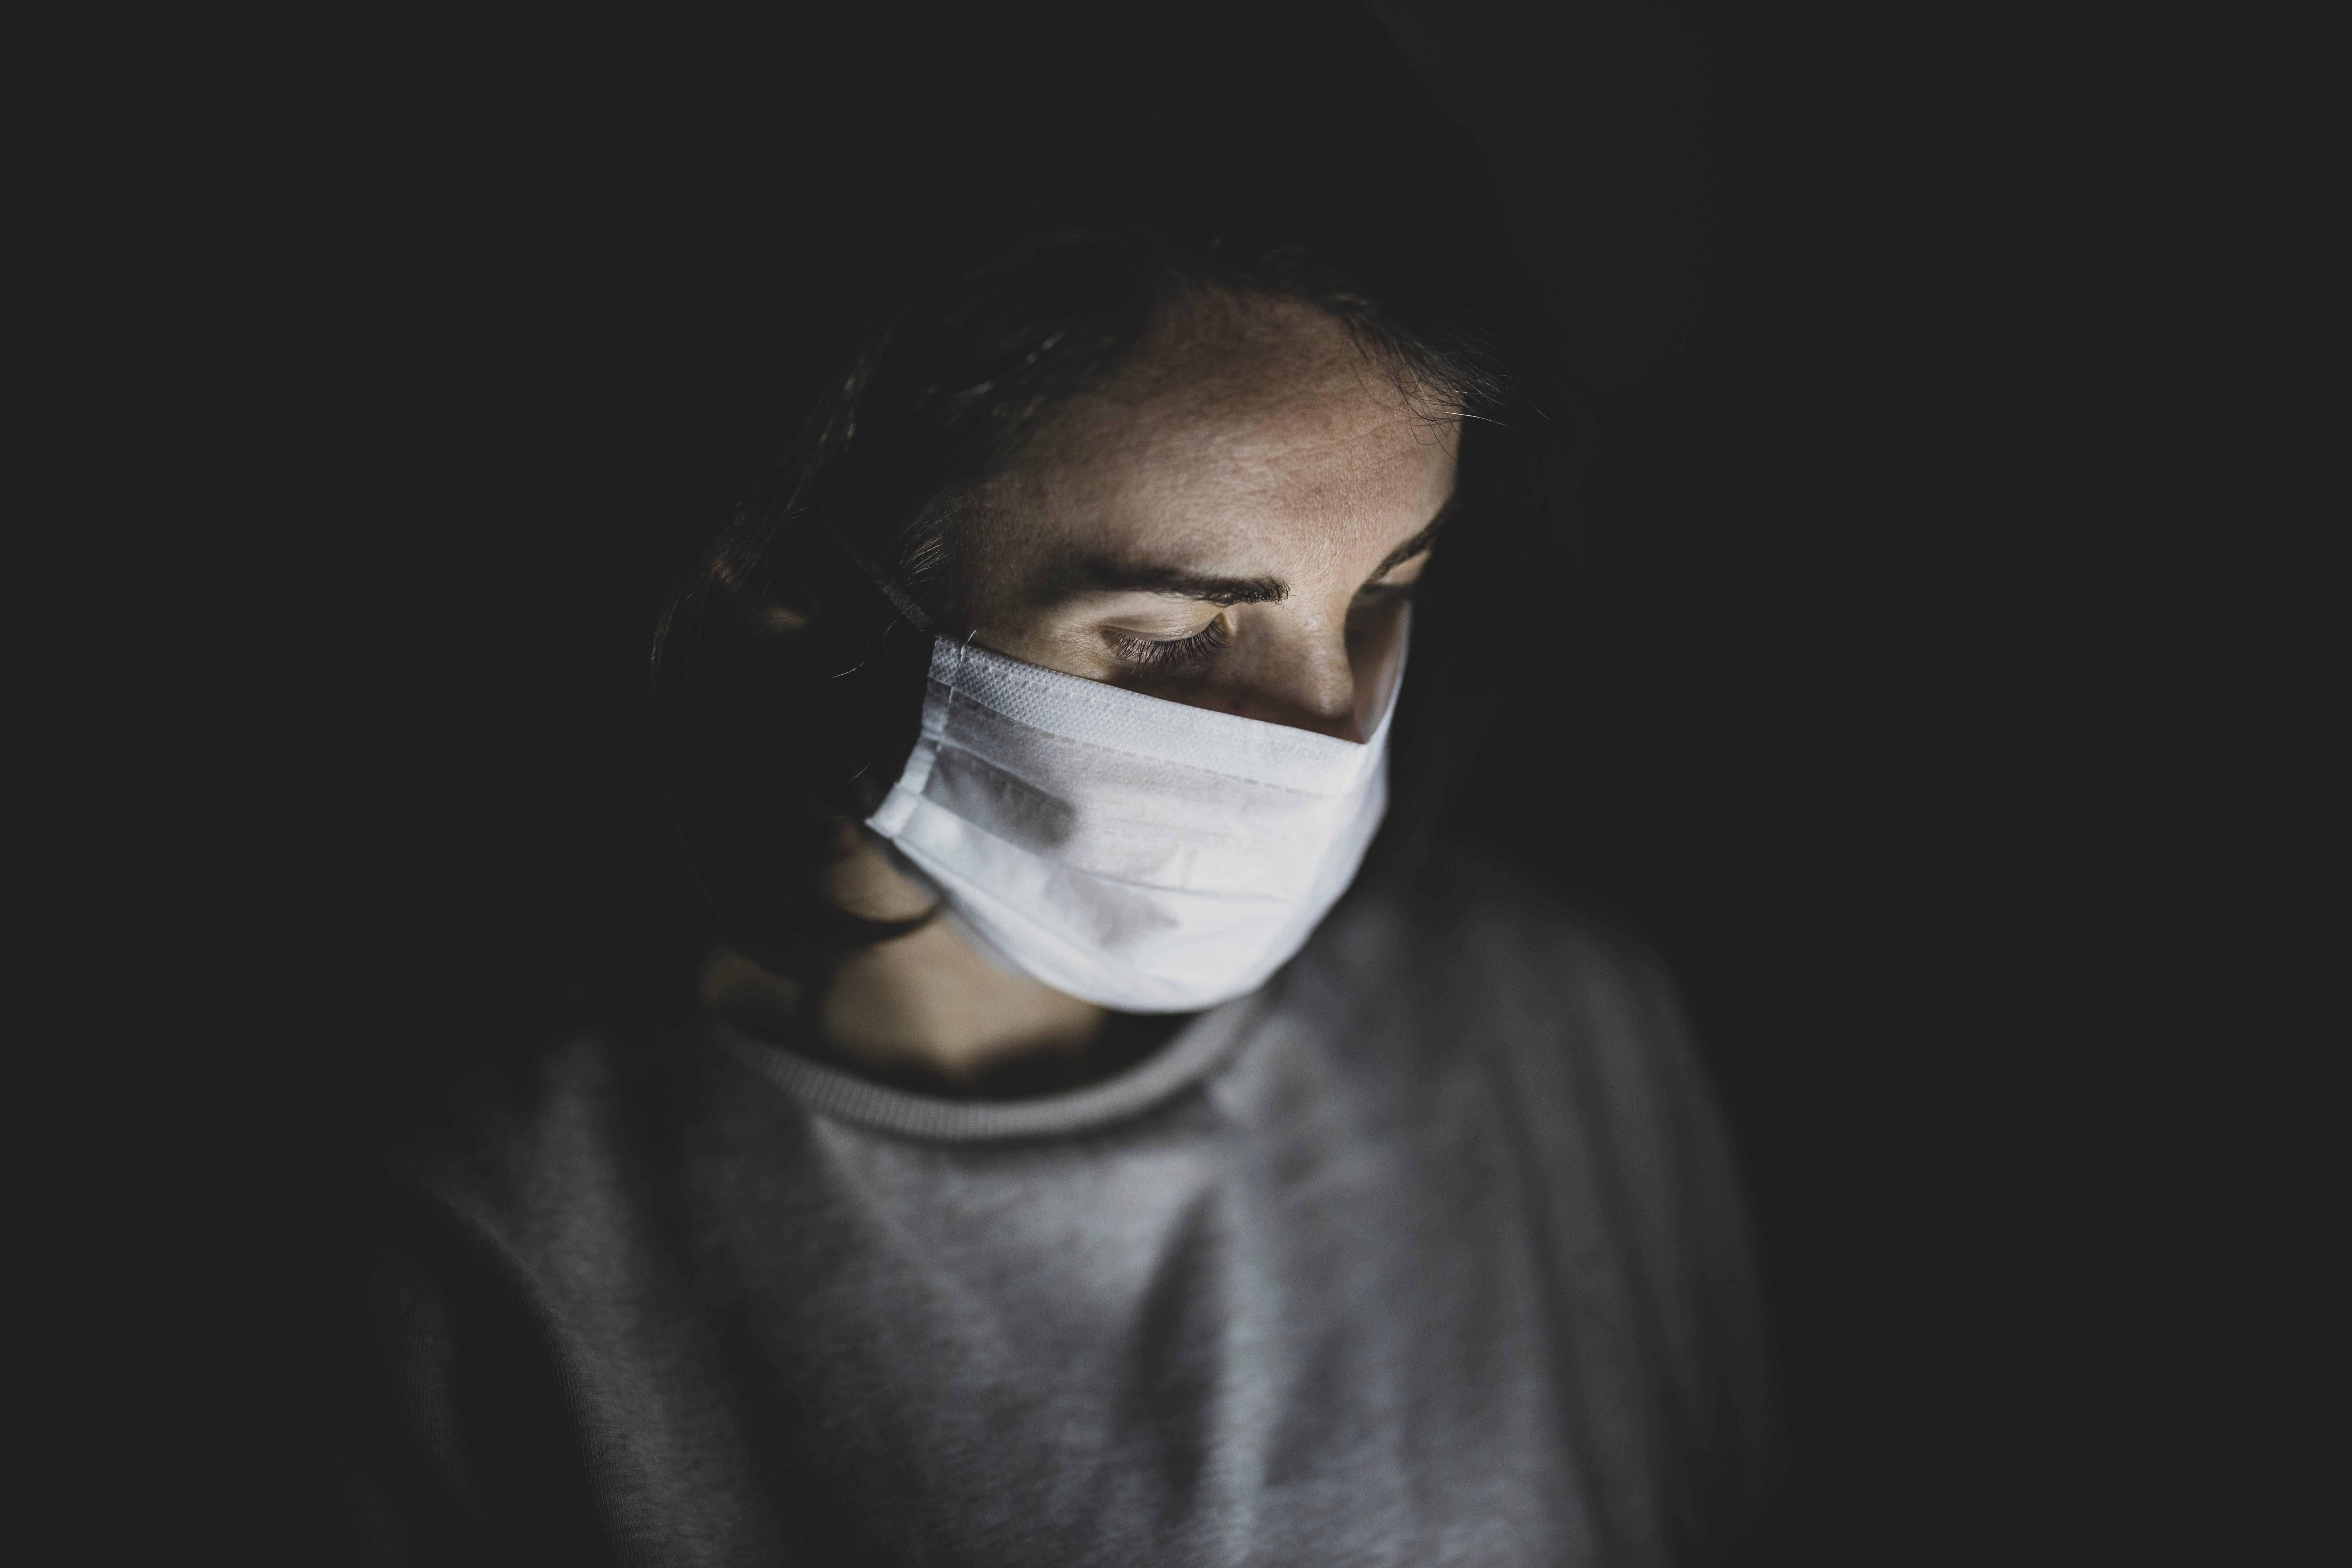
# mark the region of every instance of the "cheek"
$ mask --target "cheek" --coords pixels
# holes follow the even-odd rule
[[[975,640],[982,646],[1037,666],[1089,679],[1115,681],[1134,676],[1134,666],[1118,651],[1118,634],[1146,641],[1180,639],[1200,631],[1202,620],[1196,616],[1162,626],[1147,616],[1123,616],[1108,624],[1098,616],[1014,611],[996,621],[977,626]]]
[[[1090,679],[1101,679],[1108,652],[1101,637],[1090,627],[1071,625],[1050,618],[1015,615],[975,624],[975,640],[986,647],[1041,667]]]
[[[1409,623],[1410,603],[1400,597],[1391,597],[1359,609],[1349,615],[1346,624],[1346,640],[1350,664],[1356,667],[1360,679],[1364,675],[1367,660],[1376,661],[1392,655]]]
[[[1408,643],[1411,622],[1411,602],[1396,598],[1349,619],[1348,629],[1348,654],[1354,690],[1354,716],[1360,733],[1367,736],[1376,728],[1392,697]]]

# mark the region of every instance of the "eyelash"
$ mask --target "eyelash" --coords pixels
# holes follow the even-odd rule
[[[1119,636],[1112,639],[1123,658],[1141,668],[1160,671],[1192,668],[1204,663],[1231,642],[1222,616],[1198,632],[1181,638],[1154,639]]]
[[[1181,638],[1153,639],[1118,635],[1112,640],[1123,658],[1139,667],[1158,671],[1190,669],[1203,664],[1230,644],[1231,637],[1222,616],[1195,633]],[[1359,598],[1392,602],[1412,600],[1418,582],[1402,584],[1372,584],[1359,592]]]

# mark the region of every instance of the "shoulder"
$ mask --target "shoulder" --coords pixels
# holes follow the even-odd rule
[[[362,1231],[439,1254],[468,1253],[476,1268],[502,1260],[540,1269],[605,1236],[633,1229],[630,1217],[688,1175],[682,1162],[698,1143],[691,1128],[723,1101],[728,1059],[691,1029],[634,1025],[626,1019],[574,1019],[561,1026],[481,1038],[405,1088],[396,1105],[351,1152],[351,1217]]]
[[[1455,845],[1434,845],[1352,900],[1329,929],[1321,961],[1394,1016],[1420,1019],[1412,1048],[1429,1057],[1477,1060],[1496,1089],[1496,1129],[1519,1152],[1543,1199],[1543,1230],[1564,1312],[1577,1326],[1571,1374],[1596,1433],[1612,1517],[1607,1526],[1634,1558],[1705,1555],[1742,1531],[1769,1469],[1771,1421],[1766,1352],[1734,1152],[1681,1009],[1661,962],[1622,926],[1589,912],[1496,857]]]
[[[608,1026],[578,1026],[484,1039],[440,1062],[403,1095],[396,1110],[383,1118],[362,1153],[370,1173],[380,1178],[415,1182],[455,1192],[510,1186],[527,1171],[559,1173],[602,1161],[624,1132],[631,1080],[646,1077],[635,1043]]]
[[[1437,840],[1355,892],[1320,932],[1291,983],[1296,1002],[1335,1022],[1365,1052],[1383,1050],[1415,1079],[1475,1069],[1507,1086],[1507,1099],[1533,1122],[1531,1137],[1548,1149],[1576,1145],[1580,1166],[1594,1159],[1628,1164],[1618,1185],[1671,1204],[1668,1192],[1692,1181],[1727,1182],[1725,1140],[1700,1057],[1668,973],[1650,946],[1622,923],[1580,906],[1539,878],[1477,847]]]
[[[1469,1070],[1485,1078],[1497,1110],[1494,1127],[1524,1152],[1563,1229],[1584,1233],[1575,1248],[1591,1267],[1626,1281],[1649,1274],[1690,1279],[1698,1253],[1741,1267],[1737,1166],[1703,1062],[1664,965],[1626,927],[1586,910],[1526,872],[1474,847],[1438,842],[1366,890],[1329,933],[1314,982],[1325,1006],[1351,1005],[1389,1049],[1412,1058],[1422,1079]]]
[[[543,1543],[551,1560],[599,1560],[593,1485],[552,1457],[576,1447],[572,1413],[631,1304],[642,1300],[642,1248],[633,1244],[661,1193],[631,1177],[658,1143],[659,1100],[674,1095],[640,1045],[617,1030],[580,1028],[483,1041],[400,1094],[401,1106],[349,1154],[348,1184],[320,1241],[331,1279],[318,1329],[331,1347],[319,1450],[312,1456],[336,1525],[370,1561],[474,1561],[484,1539],[519,1531]]]
[[[1425,844],[1353,892],[1317,940],[1317,958],[1383,992],[1411,991],[1428,1002],[1477,1017],[1512,1036],[1560,1031],[1624,1039],[1679,1034],[1681,1026],[1663,966],[1648,946],[1622,923],[1577,902],[1550,883],[1490,851],[1455,839]]]

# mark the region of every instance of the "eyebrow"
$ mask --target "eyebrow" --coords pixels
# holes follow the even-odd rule
[[[1453,519],[1456,510],[1456,499],[1460,493],[1457,486],[1428,523],[1415,534],[1389,553],[1366,581],[1367,584],[1375,583],[1397,567],[1431,549],[1441,531]]]
[[[1050,588],[1039,597],[1048,603],[1081,591],[1142,592],[1223,605],[1282,602],[1289,595],[1288,584],[1276,577],[1231,577],[1197,574],[1173,568],[1128,566],[1092,556],[1066,560],[1049,577]],[[1428,551],[1457,510],[1451,495],[1429,523],[1389,553],[1365,582],[1373,584],[1402,563]]]
[[[1127,567],[1094,559],[1076,561],[1056,584],[1063,595],[1076,590],[1144,592],[1226,605],[1278,602],[1288,597],[1287,584],[1275,577],[1237,578],[1194,574],[1172,568]]]

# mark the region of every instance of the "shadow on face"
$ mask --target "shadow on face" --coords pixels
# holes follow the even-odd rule
[[[1196,296],[1174,310],[1133,363],[1110,383],[1055,411],[1013,464],[987,482],[954,529],[965,618],[978,643],[1033,664],[1198,706],[1360,742],[1377,723],[1402,651],[1410,597],[1454,490],[1459,420],[1368,356],[1341,323],[1310,305]]]

